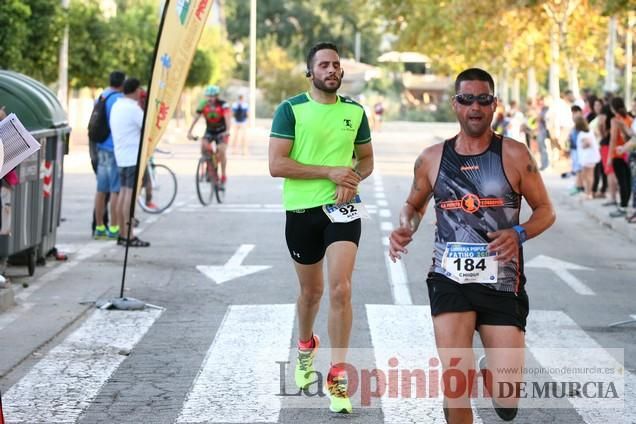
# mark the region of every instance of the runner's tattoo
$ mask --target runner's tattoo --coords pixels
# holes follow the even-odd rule
[[[419,155],[415,162],[414,169],[414,178],[412,188],[413,191],[420,191],[420,189],[417,184],[417,171],[420,166],[421,166],[422,162],[422,159]]]
[[[526,168],[528,173],[538,173],[539,171],[537,164],[535,160],[530,151],[527,152],[530,163],[528,164]]]

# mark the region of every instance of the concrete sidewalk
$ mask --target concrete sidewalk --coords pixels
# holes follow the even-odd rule
[[[610,229],[632,242],[636,242],[636,224],[631,224],[623,217],[611,218],[609,214],[617,209],[614,207],[602,206],[609,199],[585,199],[584,195],[580,194],[576,195],[569,195],[574,182],[572,178],[562,179],[559,175],[553,174],[545,174],[544,179],[553,200],[569,204],[582,210],[601,225]],[[567,217],[557,217],[557,219],[567,219]]]

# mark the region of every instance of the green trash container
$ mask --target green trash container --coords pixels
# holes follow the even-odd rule
[[[0,256],[16,262],[25,262],[28,267],[29,275],[33,274],[36,261],[43,261],[45,257],[55,246],[57,228],[60,222],[63,181],[63,156],[68,153],[70,129],[66,114],[55,94],[40,82],[18,73],[0,70],[0,105],[4,105],[7,113],[15,113],[25,127],[41,145],[41,149],[22,163],[16,168],[20,183],[11,190],[11,231],[9,235],[0,235]]]

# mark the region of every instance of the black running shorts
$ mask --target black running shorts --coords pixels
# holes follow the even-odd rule
[[[361,223],[359,219],[346,223],[332,223],[326,215],[321,206],[310,209],[286,212],[286,218],[285,235],[291,258],[298,263],[308,265],[317,263],[322,259],[328,246],[336,241],[350,241],[358,245],[361,233]]]
[[[219,131],[220,130],[215,130],[207,129],[203,137],[204,139],[208,140],[209,143],[215,142],[217,146],[220,144],[226,143],[225,142],[224,138],[226,131],[224,126],[223,129]]]
[[[510,325],[518,327],[525,332],[526,320],[529,310],[529,302],[527,294],[523,289],[518,293],[497,291],[480,284],[460,284],[438,273],[429,273],[427,281],[432,316],[447,312],[456,312],[475,311],[477,315],[476,326],[477,331],[480,325]]]

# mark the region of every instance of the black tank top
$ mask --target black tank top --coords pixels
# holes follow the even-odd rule
[[[503,137],[494,133],[489,146],[483,153],[475,155],[460,155],[455,151],[456,137],[445,141],[440,166],[433,190],[437,223],[432,272],[446,274],[441,265],[447,242],[481,243],[489,243],[490,239],[485,235],[489,232],[511,228],[519,223],[519,215],[522,195],[514,191],[504,172],[502,157]],[[483,285],[499,291],[516,292],[522,289],[524,284],[522,250],[519,254],[520,262],[512,261],[498,265],[497,283]]]

